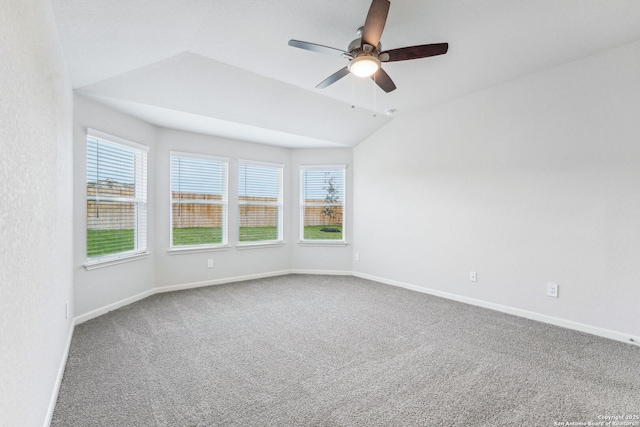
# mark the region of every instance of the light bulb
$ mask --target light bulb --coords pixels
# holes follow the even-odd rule
[[[380,67],[380,61],[376,57],[368,55],[364,55],[354,58],[348,65],[348,70],[357,76],[362,77],[368,77],[375,73]]]

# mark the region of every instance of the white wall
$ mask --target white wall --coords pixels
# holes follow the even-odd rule
[[[292,242],[295,246],[292,253],[291,266],[293,270],[332,272],[350,272],[352,267],[351,262],[352,251],[351,247],[353,236],[353,154],[353,148],[333,148],[331,149],[298,149],[292,150],[291,182],[292,192],[291,202],[289,205],[291,222],[289,227],[292,231]],[[346,179],[344,227],[347,246],[314,246],[298,244],[300,224],[300,165],[333,165],[335,164],[346,165]]]
[[[529,311],[623,333],[640,335],[638,316],[640,262],[640,119],[640,43],[635,43],[478,93],[431,110],[425,110],[395,120],[355,149],[355,251],[360,253],[362,261],[353,263],[355,272]],[[558,300],[545,296],[546,282],[556,282],[560,287]],[[478,284],[469,283],[469,271],[478,272]]]
[[[73,129],[74,149],[74,253],[73,265],[74,271],[75,307],[76,315],[82,315],[152,289],[155,285],[155,235],[153,231],[155,226],[155,156],[155,130],[153,126],[76,95],[74,99],[74,125]],[[84,267],[86,260],[86,128],[91,128],[133,141],[149,147],[148,160],[148,246],[151,255],[146,258],[88,271]]]
[[[292,244],[289,211],[284,211],[284,236],[286,244],[282,246],[240,250],[236,246],[238,242],[238,210],[236,201],[238,181],[238,160],[255,160],[285,165],[284,202],[290,203],[290,186],[286,176],[290,167],[290,150],[276,147],[165,129],[157,129],[157,157],[156,170],[157,226],[155,231],[157,244],[157,287],[198,283],[289,270]],[[229,158],[229,248],[225,250],[196,253],[170,254],[167,252],[170,245],[170,192],[169,151],[181,151]],[[207,268],[207,259],[214,259],[214,269]]]
[[[41,426],[45,422],[72,326],[73,312],[65,319],[65,302],[73,303],[71,262],[72,252],[72,162],[71,139],[72,97],[49,3],[45,0],[4,0],[0,17],[0,286],[0,426]]]

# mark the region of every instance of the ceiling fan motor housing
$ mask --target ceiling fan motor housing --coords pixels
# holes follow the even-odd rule
[[[357,38],[350,43],[347,50],[354,58],[362,53],[366,53],[371,54],[376,57],[382,52],[382,46],[380,42],[377,47],[374,47],[365,43],[363,45],[362,38]]]

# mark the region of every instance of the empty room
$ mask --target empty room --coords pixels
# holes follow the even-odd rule
[[[634,0],[431,0],[265,1],[159,0],[0,0],[0,427],[63,426],[640,426],[640,1]]]

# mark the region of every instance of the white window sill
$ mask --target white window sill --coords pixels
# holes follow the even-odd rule
[[[312,246],[333,247],[343,247],[348,246],[349,243],[345,241],[318,240],[315,241],[310,240],[300,241],[299,240],[298,245],[303,246],[307,246],[314,247]]]
[[[134,254],[110,257],[106,257],[96,260],[89,261],[84,264],[85,270],[92,270],[106,267],[119,264],[138,260],[147,258],[152,252],[143,252]]]
[[[181,248],[179,247],[170,248],[167,252],[170,255],[177,255],[186,254],[207,252],[222,251],[229,250],[231,246],[227,245],[219,245],[215,246],[193,246]]]
[[[245,243],[239,243],[236,245],[236,249],[241,250],[252,249],[256,249],[268,247],[283,247],[285,246],[285,242],[281,241],[283,242],[265,242],[257,243],[259,242]]]

